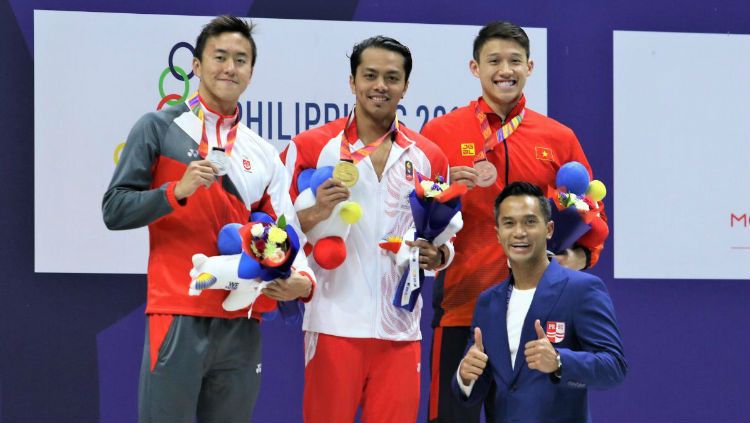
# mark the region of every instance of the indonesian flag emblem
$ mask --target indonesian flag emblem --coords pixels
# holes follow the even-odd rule
[[[565,336],[565,322],[560,322],[548,321],[546,324],[546,335],[548,339],[551,343],[559,343],[563,341]]]

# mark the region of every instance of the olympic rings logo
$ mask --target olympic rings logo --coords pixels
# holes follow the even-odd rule
[[[120,159],[121,153],[126,144],[125,142],[121,142],[116,145],[113,155],[113,159],[116,166],[118,164]]]
[[[172,48],[168,57],[168,66],[162,72],[159,79],[158,89],[161,99],[157,106],[157,110],[161,110],[165,104],[172,106],[184,102],[187,98],[190,92],[190,80],[194,75],[191,68],[189,74],[180,67],[174,64],[174,56],[176,51],[181,48],[187,49],[190,53],[190,58],[194,57],[195,50],[191,44],[186,42],[177,42]],[[176,93],[166,94],[164,87],[164,82],[168,74],[170,74],[179,81],[183,81],[183,91],[181,95]]]
[[[168,57],[168,66],[162,72],[159,79],[159,83],[158,87],[161,98],[157,106],[157,111],[162,109],[165,104],[172,106],[184,102],[190,94],[190,80],[194,77],[194,72],[190,68],[190,73],[186,73],[181,67],[174,65],[174,56],[176,51],[181,48],[187,49],[190,53],[191,58],[195,56],[195,51],[193,46],[187,42],[178,42],[172,48]],[[176,93],[168,94],[165,93],[164,82],[169,73],[179,81],[183,81],[183,91],[181,95]],[[242,120],[242,105],[238,101],[237,105],[238,109],[238,119]]]
[[[189,42],[178,42],[171,48],[168,58],[168,65],[159,76],[158,89],[161,99],[157,104],[156,111],[160,110],[166,105],[175,105],[184,102],[190,93],[190,81],[193,77],[194,73],[190,67],[190,73],[188,73],[182,68],[174,64],[174,57],[177,50],[184,48],[188,50],[191,58],[194,57],[194,48]],[[183,89],[182,94],[173,93],[167,94],[165,92],[164,83],[167,75],[170,74],[179,81],[183,81]],[[113,154],[113,160],[116,166],[119,163],[120,157],[126,142],[121,142],[116,145]]]

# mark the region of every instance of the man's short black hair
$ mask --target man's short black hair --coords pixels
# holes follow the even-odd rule
[[[526,52],[527,59],[530,59],[530,44],[528,36],[522,28],[512,23],[504,21],[497,21],[485,25],[480,31],[474,41],[473,48],[473,57],[477,62],[481,61],[479,55],[482,48],[487,42],[493,39],[500,39],[514,41],[518,43]]]
[[[403,56],[404,62],[405,80],[408,81],[412,67],[412,57],[409,48],[392,38],[379,35],[368,38],[356,44],[353,48],[350,58],[351,75],[356,77],[356,70],[361,62],[361,56],[364,50],[368,48],[379,48],[384,49],[398,53]]]
[[[252,36],[253,27],[252,23],[248,24],[245,20],[231,15],[222,15],[215,18],[205,25],[197,38],[194,55],[199,61],[202,60],[202,54],[205,48],[206,43],[209,38],[228,32],[234,32],[239,33],[249,41],[251,46],[251,66],[254,66],[257,58],[257,50],[255,42]]]
[[[544,195],[543,191],[537,186],[531,183],[523,181],[518,181],[516,182],[512,182],[503,189],[496,199],[494,205],[495,219],[496,225],[498,222],[501,203],[507,198],[511,196],[530,196],[538,199],[541,211],[545,224],[551,220],[551,207],[548,200]]]

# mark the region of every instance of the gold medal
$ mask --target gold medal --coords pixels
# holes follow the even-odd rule
[[[346,161],[340,161],[336,166],[333,171],[333,177],[341,182],[349,188],[353,187],[357,183],[359,175],[357,167],[353,163]]]

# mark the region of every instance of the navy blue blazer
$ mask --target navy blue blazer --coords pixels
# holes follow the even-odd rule
[[[587,388],[608,388],[616,385],[624,379],[627,369],[612,302],[602,280],[593,275],[564,268],[553,259],[540,280],[524,322],[515,367],[511,366],[506,319],[508,292],[510,279],[483,292],[477,301],[472,327],[480,326],[485,352],[488,356],[488,366],[475,384],[468,399],[460,390],[454,376],[453,393],[467,405],[472,405],[484,400],[493,381],[496,385],[495,410],[497,422],[590,422]],[[562,365],[562,379],[528,368],[524,355],[524,344],[537,338],[534,326],[535,319],[540,319],[543,329],[547,330],[547,322],[565,323],[564,337],[553,345],[560,354]]]

